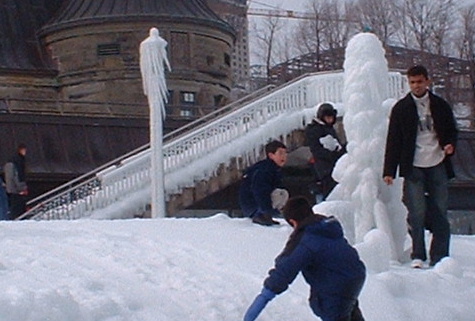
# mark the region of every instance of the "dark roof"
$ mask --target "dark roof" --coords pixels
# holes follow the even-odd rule
[[[4,165],[7,160],[16,152],[16,147],[21,143],[26,144],[28,150],[27,157],[28,173],[36,177],[75,176],[88,172],[149,142],[149,124],[148,119],[77,117],[15,114],[0,114],[0,166]]]
[[[1,0],[0,5],[0,70],[4,69],[13,70],[45,70],[52,69],[48,56],[40,45],[37,36],[37,31],[55,14],[63,0],[31,0],[27,1],[9,0]]]
[[[215,13],[201,0],[67,0],[66,4],[54,19],[50,21],[43,31],[44,34],[55,30],[87,24],[100,24],[106,21],[133,21],[139,20],[144,21],[148,19],[157,21],[157,17],[161,21],[186,21],[206,23],[233,33],[233,29]]]
[[[47,32],[85,24],[104,23],[104,21],[131,21],[135,20],[168,21],[186,21],[211,25],[224,31],[234,34],[232,27],[220,18],[201,0],[27,0],[0,0],[0,71],[44,71],[53,72],[55,68],[39,39],[40,32]]]

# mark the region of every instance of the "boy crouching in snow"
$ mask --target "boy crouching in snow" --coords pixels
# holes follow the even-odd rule
[[[294,229],[288,240],[283,252],[275,259],[275,267],[269,271],[269,276],[265,279],[262,291],[248,309],[244,317],[244,321],[254,321],[267,303],[277,295],[285,291],[301,270],[305,280],[310,286],[310,293],[309,304],[314,313],[324,321],[363,321],[364,319],[358,305],[358,296],[363,286],[366,274],[365,268],[356,251],[347,241],[344,237],[341,225],[335,218],[314,214],[310,205],[304,197],[296,197],[290,199],[283,209],[284,218]]]

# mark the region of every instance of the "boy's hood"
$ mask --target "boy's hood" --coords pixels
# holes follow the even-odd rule
[[[343,232],[342,228],[340,224],[336,218],[332,216],[326,217],[320,215],[316,215],[310,219],[302,222],[302,227],[305,231],[310,233],[319,235],[327,238],[336,239],[343,237]]]
[[[280,168],[274,161],[268,158],[265,159],[260,161],[251,166],[247,169],[245,170],[244,175],[250,174],[251,173],[255,171],[260,169],[263,170],[275,170],[275,169],[279,170]]]

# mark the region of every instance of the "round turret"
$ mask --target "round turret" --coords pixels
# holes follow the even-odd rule
[[[65,106],[66,112],[76,114],[112,114],[116,116],[147,116],[149,112],[141,84],[141,78],[139,66],[139,44],[146,38],[151,27],[158,28],[162,37],[168,42],[168,56],[172,69],[167,75],[167,83],[170,94],[168,113],[174,117],[192,118],[211,111],[229,97],[231,86],[231,74],[230,57],[235,36],[233,29],[200,0],[77,0],[66,2],[56,16],[41,30],[40,34],[55,62],[58,73],[57,80],[62,100],[73,102],[70,109]],[[78,106],[77,101],[107,102],[107,104],[85,105]]]

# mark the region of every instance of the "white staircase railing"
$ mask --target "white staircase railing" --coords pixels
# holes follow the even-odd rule
[[[263,128],[279,117],[293,121],[293,126],[281,126],[281,130],[274,128],[270,130],[267,138],[288,134],[289,130],[296,129],[303,126],[302,117],[293,117],[308,108],[316,106],[319,102],[328,101],[336,103],[342,102],[343,72],[337,73],[317,73],[303,76],[270,92],[263,97],[256,99],[237,109],[231,109],[228,113],[198,127],[182,134],[164,143],[163,149],[164,157],[164,167],[166,175],[165,188],[167,196],[179,192],[181,188],[191,186],[196,181],[209,177],[219,164],[225,162],[231,157],[241,156],[230,151],[233,143],[251,133]],[[146,148],[102,170],[78,185],[46,201],[39,203],[22,217],[36,219],[75,219],[89,216],[96,211],[100,211],[112,206],[115,211],[133,211],[137,213],[143,212],[149,203],[150,173],[150,149]],[[388,82],[389,98],[400,98],[406,91],[404,76],[398,73],[391,73]],[[213,153],[221,155],[206,164],[196,165],[201,159],[206,159]],[[249,143],[249,152],[255,151],[256,146]],[[185,176],[177,173],[188,170]],[[189,174],[190,167],[194,169],[193,174]],[[227,153],[221,150],[227,145]],[[265,142],[255,142],[261,144]]]

